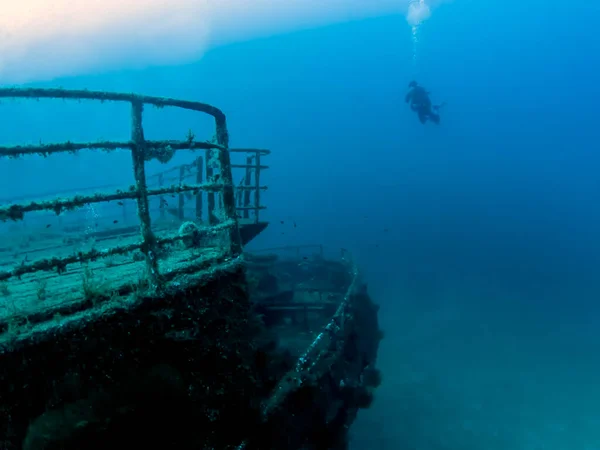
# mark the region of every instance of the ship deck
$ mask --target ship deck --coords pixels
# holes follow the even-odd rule
[[[132,294],[147,285],[148,262],[141,250],[145,240],[136,200],[121,193],[131,193],[134,186],[103,186],[79,188],[24,197],[0,198],[0,312],[0,333],[14,325],[21,325],[76,311],[102,300]],[[229,231],[235,222],[216,218],[222,203],[221,197],[201,190],[208,185],[202,181],[213,170],[204,162],[209,156],[198,157],[190,163],[171,167],[147,177],[148,201],[148,224],[152,234],[161,243],[156,247],[157,271],[163,279],[172,279],[180,274],[193,274],[220,264],[231,252]],[[243,177],[235,189],[235,207],[241,244],[246,245],[268,226],[268,222],[259,220],[259,211],[264,209],[257,195],[251,196],[251,192],[267,189],[252,178],[266,167],[257,163],[260,154],[268,154],[267,150],[231,149],[232,154],[246,158],[246,164],[233,165]],[[192,245],[185,245],[179,230],[185,223],[193,223],[206,236]],[[13,206],[29,208],[31,212],[16,220],[8,220]],[[62,205],[82,198],[87,199],[72,209],[55,209],[55,205]],[[111,199],[111,188],[120,198]],[[127,248],[131,251],[113,251]],[[197,184],[188,185],[191,179]]]
[[[266,325],[277,337],[279,344],[290,352],[295,358],[299,358],[311,345],[336,313],[345,300],[354,279],[351,267],[339,254],[325,256],[321,245],[305,245],[299,246],[283,247],[246,255],[251,298],[256,307],[257,312],[261,314]]]
[[[22,317],[62,310],[66,307],[76,308],[78,304],[133,292],[145,284],[146,263],[143,255],[139,250],[127,254],[110,256],[80,263],[68,264],[64,271],[44,270],[28,273],[0,282],[0,322],[9,321],[11,317]],[[96,233],[84,239],[66,234],[46,231],[37,234],[35,240],[30,241],[26,249],[18,248],[21,236],[4,234],[4,239],[0,239],[0,270],[11,270],[20,264],[29,264],[54,258],[64,258],[79,252],[86,252],[93,248],[101,249],[122,246],[134,246],[140,242],[139,226],[130,226]],[[159,255],[158,263],[161,273],[183,273],[194,268],[218,263],[225,253],[217,240],[201,249],[175,245]],[[159,236],[177,236],[178,226],[161,225],[152,230]]]

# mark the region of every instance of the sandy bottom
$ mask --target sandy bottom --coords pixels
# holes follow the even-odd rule
[[[383,383],[370,410],[362,411],[352,431],[352,450],[391,449],[414,450],[593,450],[600,448],[600,307],[579,308],[567,298],[533,299],[520,295],[518,288],[499,293],[484,286],[450,280],[438,285],[433,293],[430,286],[413,283],[404,289],[375,287],[374,297],[382,304],[382,323],[386,336],[381,348],[379,365],[383,372]],[[566,306],[557,312],[556,304]]]

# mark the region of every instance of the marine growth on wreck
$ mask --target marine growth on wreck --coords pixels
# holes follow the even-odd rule
[[[0,449],[55,449],[105,448],[120,444],[155,448],[342,449],[348,446],[348,430],[359,409],[369,406],[381,378],[375,363],[381,334],[377,319],[377,309],[348,253],[332,251],[318,245],[248,252],[243,247],[269,226],[261,217],[261,192],[267,189],[260,177],[268,149],[230,149],[226,117],[218,108],[203,103],[130,94],[54,89],[0,89],[0,98],[83,100],[130,104],[131,139],[124,142],[70,142],[0,147],[0,158],[52,157],[58,153],[130,151],[134,185],[112,189],[73,189],[73,193],[45,194],[36,199],[13,198],[0,205],[0,321]],[[198,140],[192,130],[181,140],[145,140],[143,116],[147,107],[181,108],[212,116],[216,131],[208,140]],[[177,151],[190,153],[191,161],[150,174],[146,171],[149,160],[168,165]],[[105,204],[113,213],[100,218],[95,210]]]

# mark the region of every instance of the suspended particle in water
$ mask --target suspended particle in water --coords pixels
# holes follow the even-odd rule
[[[95,229],[97,226],[97,222],[100,216],[97,211],[93,204],[86,204],[86,214],[85,212],[86,223],[85,234],[88,235],[96,231]],[[91,224],[96,224],[94,225]]]
[[[418,32],[419,30],[418,25],[413,25],[412,28],[412,60],[413,66],[416,66],[417,62],[417,49],[419,40],[418,39]]]
[[[412,58],[413,66],[416,66],[417,60],[417,50],[419,42],[419,28],[423,21],[429,18],[431,14],[430,8],[429,7],[424,0],[412,0],[409,4],[407,16],[407,21],[411,27],[412,35]]]

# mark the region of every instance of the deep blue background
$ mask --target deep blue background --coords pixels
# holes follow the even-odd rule
[[[220,106],[228,117],[233,146],[271,148],[265,181],[271,187],[264,197],[273,225],[254,243],[255,247],[314,242],[351,249],[371,282],[371,290],[390,312],[403,314],[394,307],[417,281],[435,298],[436,285],[477,286],[489,296],[479,298],[499,317],[514,319],[497,328],[505,334],[549,333],[566,324],[595,328],[600,322],[598,265],[600,261],[599,168],[600,41],[597,37],[600,13],[595,3],[546,1],[512,2],[460,0],[437,8],[420,28],[414,67],[412,33],[403,16],[392,16],[288,34],[214,49],[198,62],[182,66],[110,73],[54,81],[40,85],[130,91],[200,100]],[[21,163],[20,173],[3,168],[2,190],[14,182],[34,192],[47,185],[47,167],[63,172],[60,183],[117,181],[129,173],[128,159],[102,169],[107,159],[102,155],[73,161]],[[53,106],[35,108],[15,105],[21,116],[4,117],[3,122],[18,121],[5,133],[12,138],[52,141],[55,135],[69,136],[77,118],[72,111],[61,119],[49,114]],[[402,100],[408,83],[414,76],[431,91],[435,101],[446,101],[441,126],[421,125]],[[110,113],[98,112],[89,129],[92,137],[127,136],[128,116],[124,110],[120,121]],[[187,128],[166,117],[161,123],[166,133],[182,137]],[[587,334],[585,340],[571,342],[569,349],[598,345],[597,335]],[[94,162],[96,175],[77,175]],[[394,314],[385,317],[386,328],[394,330]],[[32,120],[38,128],[17,129]],[[296,220],[298,227],[292,228],[288,219]],[[583,358],[598,357],[591,352]]]

